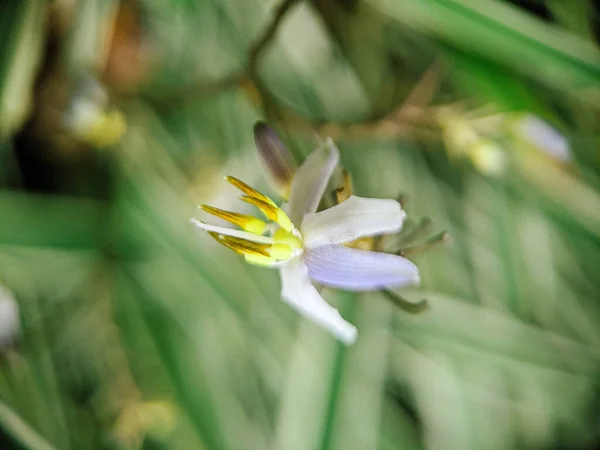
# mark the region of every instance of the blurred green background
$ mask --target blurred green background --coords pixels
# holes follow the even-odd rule
[[[0,449],[271,449],[275,450],[508,449],[593,449],[600,443],[600,288],[597,281],[600,264],[600,58],[596,2],[585,0],[506,1],[492,0],[137,0],[2,0],[0,4],[0,220],[0,306]],[[360,331],[358,343],[348,348],[295,313],[280,300],[277,273],[251,266],[188,224],[201,202],[242,212],[236,193],[221,177],[230,174],[272,195],[253,144],[252,127],[257,120],[267,120],[284,138],[299,163],[326,136],[335,138],[358,195],[403,199],[413,227],[424,217],[432,218],[431,232],[447,230],[451,243],[410,255],[421,269],[423,286],[398,293],[410,301],[429,300],[430,311],[410,315],[379,292],[355,294],[325,290],[325,295]]]

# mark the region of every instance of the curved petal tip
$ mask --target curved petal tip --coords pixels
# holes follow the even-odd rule
[[[290,261],[281,267],[280,273],[282,282],[282,299],[299,313],[309,320],[325,329],[345,344],[348,345],[354,343],[357,337],[357,329],[343,318],[338,311],[324,300],[309,280],[307,267],[299,257]]]

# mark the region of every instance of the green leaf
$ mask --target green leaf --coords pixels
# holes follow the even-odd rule
[[[0,41],[3,49],[0,55],[0,138],[5,138],[21,126],[28,116],[32,108],[34,84],[43,55],[43,45],[46,32],[47,15],[49,4],[46,0],[10,0],[4,3],[0,15]]]
[[[559,28],[544,23],[510,5],[490,0],[367,0],[372,6],[399,23],[461,50],[501,64],[559,90],[584,97],[585,93],[600,88],[600,51],[593,45]]]
[[[0,401],[0,426],[17,442],[25,449],[30,450],[55,450],[55,448],[51,445],[25,422],[10,408],[7,405]]]

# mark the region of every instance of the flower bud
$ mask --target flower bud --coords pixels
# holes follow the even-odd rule
[[[296,169],[295,163],[291,153],[276,132],[264,122],[257,122],[254,127],[254,138],[260,159],[262,165],[266,173],[270,183],[281,197],[287,199],[291,185],[292,178]]]

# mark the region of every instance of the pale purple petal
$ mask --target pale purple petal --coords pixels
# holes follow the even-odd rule
[[[287,211],[289,216],[293,223],[297,224],[301,223],[302,219],[305,214],[315,212],[326,188],[330,178],[339,160],[339,151],[333,142],[329,139],[324,146],[313,151],[305,160],[296,172],[293,178],[290,193]]]
[[[305,217],[301,226],[305,247],[310,248],[326,245],[345,243],[361,237],[396,232],[400,230],[406,215],[398,201],[389,199],[374,199],[352,196],[345,201],[333,207],[315,214],[310,214]]]
[[[571,152],[569,144],[566,138],[553,127],[546,122],[531,114],[527,114],[517,123],[517,130],[520,136],[540,150],[545,152],[550,156],[560,161],[565,162],[569,161],[571,157]]]
[[[308,270],[306,266],[300,258],[294,258],[280,268],[280,273],[282,285],[282,298],[299,313],[316,324],[324,328],[339,339],[346,344],[351,344],[356,340],[357,334],[356,328],[342,318],[338,311],[324,300],[312,284],[308,276]]]
[[[388,287],[397,287],[418,284],[420,280],[417,267],[410,261],[403,257],[391,254],[354,249],[339,245],[329,245],[306,250],[302,257],[308,268],[308,274],[310,278],[326,286],[355,291],[376,290]]]

